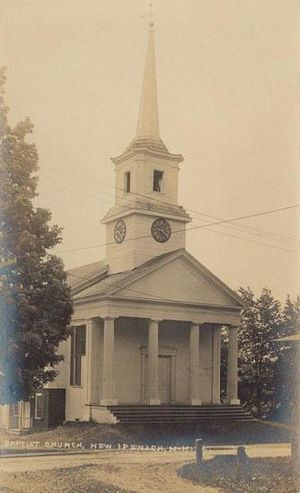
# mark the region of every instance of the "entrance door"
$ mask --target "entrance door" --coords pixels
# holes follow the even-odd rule
[[[171,356],[159,356],[159,383],[158,381],[159,398],[162,404],[170,403],[171,399]]]

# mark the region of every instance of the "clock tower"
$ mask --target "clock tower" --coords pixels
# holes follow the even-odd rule
[[[139,112],[136,136],[123,153],[112,159],[115,169],[115,204],[107,213],[102,221],[106,226],[106,260],[109,265],[110,274],[132,269],[157,256],[186,246],[186,224],[192,220],[184,209],[178,205],[178,181],[179,165],[183,160],[182,154],[171,154],[160,137],[159,127],[155,55],[153,23],[151,23]]]

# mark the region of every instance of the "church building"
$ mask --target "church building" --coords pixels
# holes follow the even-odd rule
[[[106,229],[106,259],[71,269],[68,278],[72,289],[74,305],[71,337],[59,346],[66,359],[59,366],[57,379],[35,396],[28,422],[32,426],[48,426],[62,420],[76,421],[116,422],[122,418],[126,421],[138,411],[152,408],[158,417],[170,409],[192,410],[229,408],[238,409],[237,380],[237,331],[243,306],[240,297],[186,251],[186,233],[192,218],[178,202],[179,167],[183,160],[182,154],[172,154],[160,138],[154,40],[154,30],[151,24],[136,134],[123,153],[111,159],[115,170],[115,204],[102,219]],[[220,355],[222,326],[229,327],[226,404],[220,402]]]

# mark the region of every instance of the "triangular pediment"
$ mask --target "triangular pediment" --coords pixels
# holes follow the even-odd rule
[[[160,263],[157,267],[147,271],[138,278],[129,280],[126,284],[114,290],[111,294],[123,297],[163,301],[202,304],[242,308],[242,303],[237,294],[235,293],[210,272],[192,256],[184,250]]]

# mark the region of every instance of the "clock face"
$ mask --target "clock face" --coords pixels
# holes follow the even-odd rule
[[[172,232],[171,227],[168,221],[162,218],[158,218],[152,223],[151,230],[152,235],[155,240],[160,243],[163,243],[169,240],[171,233]]]
[[[119,219],[116,223],[115,225],[114,232],[114,239],[116,243],[121,243],[124,239],[126,235],[126,224],[124,220],[123,219]]]

